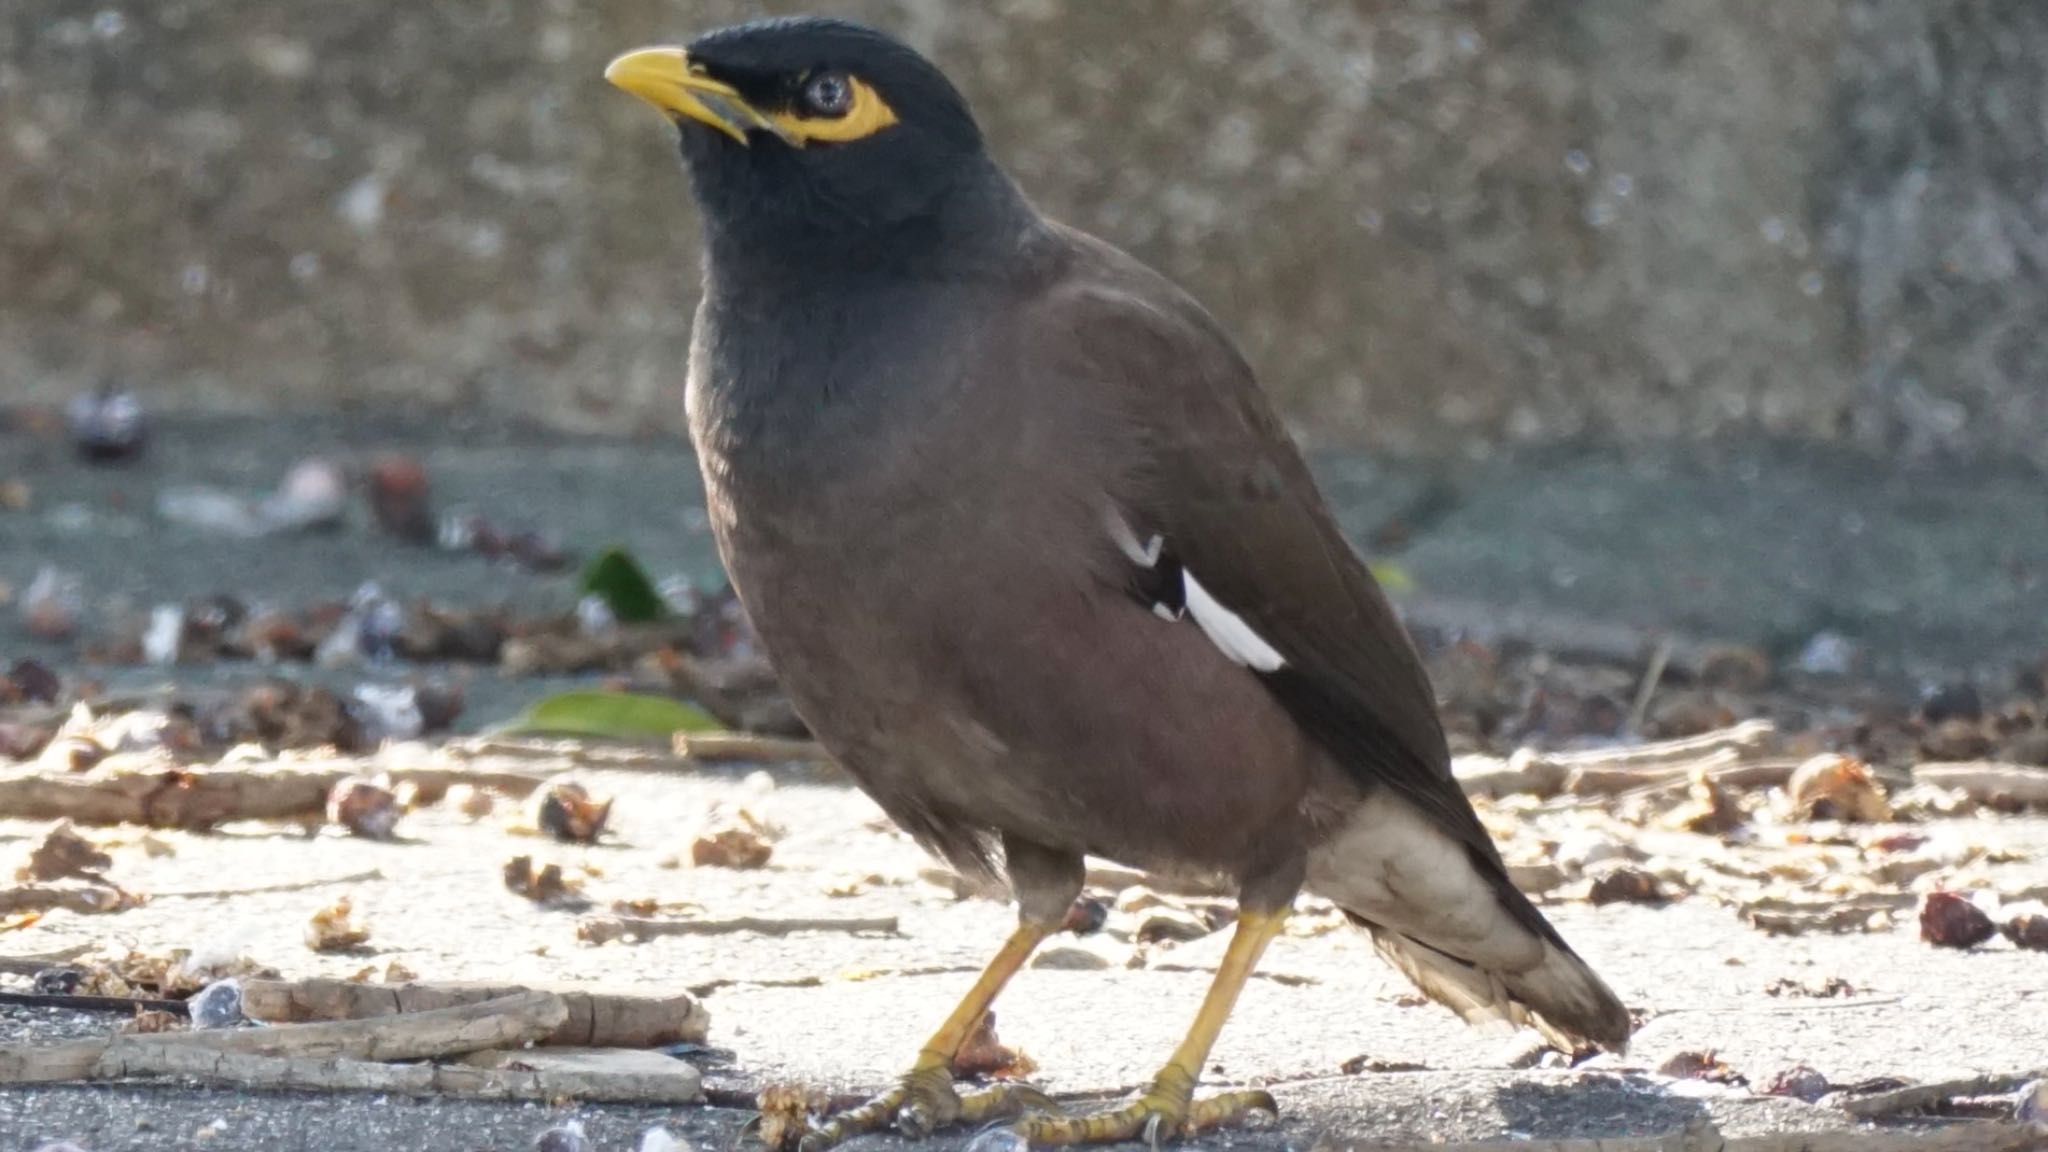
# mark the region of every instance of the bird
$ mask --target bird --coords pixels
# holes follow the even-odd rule
[[[1249,364],[1217,320],[1172,281],[1114,246],[1044,215],[993,156],[967,100],[936,64],[888,33],[839,19],[785,16],[617,56],[605,78],[672,120],[702,234],[702,284],[686,365],[685,409],[721,561],[797,713],[858,786],[918,842],[964,874],[1005,877],[1019,910],[1015,929],[893,1087],[859,1106],[810,1121],[804,1152],[887,1127],[915,1137],[954,1123],[1001,1123],[1035,1144],[1175,1138],[1278,1110],[1266,1092],[1194,1094],[1202,1069],[1243,986],[1303,892],[1334,902],[1408,980],[1469,1022],[1533,1026],[1563,1049],[1624,1048],[1630,1011],[1511,881],[1501,855],[1454,779],[1434,695],[1415,645],[1334,516]],[[1233,889],[1239,913],[1223,961],[1183,1041],[1135,1100],[1091,1115],[1068,1115],[1029,1087],[959,1093],[949,1063],[1006,984],[1064,920],[1093,855],[1154,872],[1217,876]]]

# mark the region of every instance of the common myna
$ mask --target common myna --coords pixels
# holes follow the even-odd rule
[[[704,286],[688,366],[688,415],[722,559],[796,707],[820,740],[894,821],[959,870],[988,874],[999,859],[1021,910],[1019,926],[894,1090],[813,1129],[810,1150],[889,1124],[916,1135],[941,1124],[1010,1115],[1028,1140],[1069,1144],[1182,1134],[1273,1106],[1264,1092],[1192,1099],[1202,1066],[1245,981],[1302,890],[1336,902],[1418,988],[1467,1019],[1534,1025],[1560,1046],[1621,1048],[1632,1028],[1627,1010],[1519,891],[1453,777],[1429,682],[1396,615],[1338,529],[1300,456],[1228,336],[1191,297],[1120,250],[1042,216],[989,155],[968,104],[936,67],[888,35],[833,19],[751,22],[615,60],[606,77],[673,119],[704,227]],[[1026,1090],[956,1095],[948,1063],[1007,981],[1068,913],[1090,853],[1152,871],[1229,877],[1242,910],[1227,954],[1187,1037],[1139,1100],[1098,1116],[1066,1117]]]

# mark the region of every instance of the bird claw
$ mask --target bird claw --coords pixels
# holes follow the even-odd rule
[[[964,1095],[957,1092],[946,1067],[921,1067],[905,1075],[896,1086],[866,1102],[836,1115],[806,1132],[798,1146],[799,1152],[823,1152],[853,1137],[892,1127],[908,1138],[923,1139],[939,1129],[957,1123],[975,1124],[1014,1117],[1038,1110],[1057,1110],[1054,1102],[1040,1090],[1025,1084],[1002,1084]]]
[[[1260,1113],[1277,1119],[1279,1107],[1270,1093],[1260,1090],[1228,1092],[1197,1100],[1192,1098],[1191,1087],[1173,1085],[1165,1074],[1143,1096],[1124,1107],[1084,1116],[1028,1115],[1011,1129],[1032,1144],[1063,1145],[1115,1143],[1140,1139],[1155,1150],[1167,1141],[1189,1137],[1206,1130],[1237,1125]]]

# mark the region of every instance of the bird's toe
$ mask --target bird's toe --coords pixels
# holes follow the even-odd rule
[[[1012,1082],[961,1095],[955,1088],[949,1070],[943,1065],[926,1065],[912,1070],[896,1086],[857,1106],[835,1114],[814,1125],[799,1143],[799,1152],[824,1152],[854,1137],[893,1127],[911,1139],[923,1139],[939,1129],[956,1124],[977,1124],[1016,1117],[1031,1111],[1057,1109],[1053,1101],[1036,1087]]]
[[[1227,1092],[1200,1099],[1192,1098],[1192,1081],[1170,1068],[1140,1098],[1122,1107],[1086,1115],[1068,1116],[1039,1112],[1026,1116],[1010,1129],[1029,1143],[1051,1145],[1086,1145],[1141,1140],[1153,1147],[1206,1130],[1236,1126],[1261,1113],[1276,1118],[1279,1110],[1271,1094],[1260,1090]]]

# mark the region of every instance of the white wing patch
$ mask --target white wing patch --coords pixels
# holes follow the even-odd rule
[[[1163,548],[1163,538],[1156,533],[1141,545],[1132,528],[1113,508],[1105,512],[1105,521],[1111,535],[1124,555],[1135,564],[1148,569],[1156,566]]]
[[[1185,600],[1189,612],[1210,640],[1231,660],[1260,672],[1274,672],[1285,664],[1282,654],[1262,638],[1240,617],[1217,601],[1198,581],[1192,571],[1183,569]]]
[[[1181,585],[1177,603],[1154,602],[1153,613],[1166,622],[1183,619],[1182,605],[1206,635],[1232,662],[1263,672],[1274,672],[1285,665],[1284,657],[1241,618],[1213,597],[1188,570],[1174,562],[1166,574],[1170,580],[1177,575]],[[1105,526],[1123,554],[1136,566],[1149,570],[1159,567],[1165,540],[1156,533],[1141,543],[1128,522],[1112,508],[1105,512]]]

